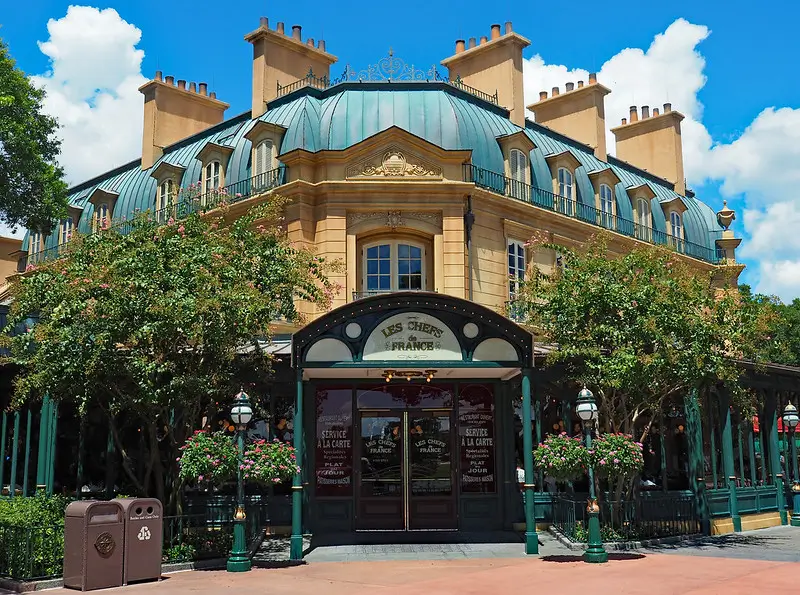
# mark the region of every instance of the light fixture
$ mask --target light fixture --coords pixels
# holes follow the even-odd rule
[[[579,393],[575,411],[581,420],[585,423],[593,423],[597,421],[598,417],[598,408],[592,392],[584,386],[584,387]]]
[[[784,424],[790,428],[791,430],[795,429],[800,421],[800,416],[798,416],[798,410],[792,403],[788,403],[784,410],[783,416],[783,420]]]
[[[419,370],[385,370],[382,375],[387,383],[396,378],[399,379],[405,379],[409,382],[413,379],[418,378],[424,378],[428,383],[433,379],[437,371],[438,370],[425,370],[424,372]]]
[[[236,395],[231,412],[231,419],[237,427],[246,427],[252,418],[252,414],[253,414],[248,395],[242,390]]]

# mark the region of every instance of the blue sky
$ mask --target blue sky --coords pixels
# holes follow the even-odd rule
[[[737,211],[735,230],[746,239],[740,251],[749,267],[742,279],[786,299],[800,295],[800,243],[789,224],[800,221],[800,200],[792,197],[793,181],[800,181],[800,137],[800,80],[793,71],[800,48],[796,32],[800,3],[785,1],[772,4],[769,10],[753,10],[754,2],[741,0],[644,3],[623,1],[551,3],[465,0],[459,3],[413,0],[403,3],[293,1],[278,4],[248,0],[228,0],[222,4],[182,0],[116,0],[105,4],[85,3],[99,9],[113,8],[119,17],[93,18],[88,12],[65,19],[70,2],[38,0],[6,6],[0,13],[0,32],[22,69],[46,86],[53,97],[48,107],[66,123],[64,137],[75,164],[65,154],[65,166],[72,182],[99,173],[85,163],[95,161],[109,168],[103,159],[132,159],[141,99],[131,90],[158,69],[186,80],[203,81],[231,106],[228,116],[250,109],[251,49],[242,36],[257,27],[259,17],[303,26],[303,37],[325,38],[328,51],[340,57],[331,74],[337,76],[348,63],[358,69],[385,56],[391,45],[396,55],[422,68],[451,55],[456,38],[487,35],[491,24],[512,20],[516,31],[532,40],[524,58],[541,57],[526,70],[526,94],[567,82],[575,69],[601,72],[600,82],[610,87],[616,102],[608,117],[617,118],[622,105],[671,103],[693,121],[684,124],[684,145],[690,186],[715,209],[720,208],[723,194]],[[770,153],[790,173],[763,163]],[[666,32],[658,49],[649,50],[656,37]],[[650,82],[636,68],[654,71]],[[61,28],[47,28],[51,18],[61,23]],[[639,48],[643,57],[625,48]],[[103,141],[116,131],[119,138]],[[50,48],[38,46],[50,40]]]

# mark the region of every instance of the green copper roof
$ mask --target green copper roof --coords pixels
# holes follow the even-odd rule
[[[324,90],[306,87],[271,102],[269,110],[258,119],[284,127],[286,131],[280,149],[282,153],[301,148],[312,152],[345,149],[394,125],[445,149],[466,149],[472,151],[472,164],[494,172],[504,172],[503,154],[496,138],[522,130],[508,120],[508,111],[442,83],[428,82],[356,83],[339,84]],[[207,142],[212,142],[233,148],[226,172],[226,183],[231,184],[250,177],[251,142],[243,136],[255,123],[247,112],[167,148],[151,169],[142,170],[138,160],[71,189],[71,203],[84,209],[77,229],[84,232],[89,230],[93,209],[87,198],[98,188],[118,194],[114,218],[131,217],[135,212],[155,208],[156,182],[150,173],[163,162],[185,168],[180,185],[185,186],[200,180],[201,164],[197,156]],[[655,229],[665,229],[664,215],[658,204],[678,196],[666,182],[613,158],[606,162],[597,159],[590,148],[529,121],[524,130],[536,147],[531,153],[532,184],[549,191],[553,190],[545,157],[570,151],[582,166],[576,174],[580,194],[587,194],[588,175],[610,168],[622,182],[615,187],[620,217],[632,218],[630,197],[620,195],[620,190],[647,184],[654,192],[653,225]],[[684,218],[685,235],[688,241],[713,249],[720,229],[713,210],[695,198],[680,196],[687,208]],[[47,248],[57,245],[57,233],[47,239]],[[23,247],[27,249],[27,235]]]

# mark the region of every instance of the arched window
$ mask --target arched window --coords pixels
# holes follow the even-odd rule
[[[221,185],[221,166],[220,162],[215,160],[210,162],[206,165],[204,174],[205,180],[204,188],[205,192],[210,192],[211,190],[219,188]]]
[[[670,211],[670,220],[671,234],[677,245],[679,245],[683,239],[683,231],[681,213],[674,211]]]
[[[599,189],[601,213],[601,225],[608,228],[613,228],[613,193],[611,187],[605,184],[601,184]]]
[[[651,222],[649,201],[643,197],[639,197],[636,201],[635,224],[635,237],[642,240],[649,241],[651,240]]]
[[[93,226],[94,230],[103,229],[107,228],[110,224],[110,210],[108,202],[100,202],[95,208]]]
[[[530,178],[528,172],[528,159],[526,155],[523,151],[516,149],[511,149],[509,153],[510,171],[512,181],[510,191],[510,195],[515,198],[523,200],[529,200],[529,188]]]
[[[258,176],[274,169],[274,146],[273,141],[268,139],[261,142],[256,146],[253,172],[253,176]]]
[[[74,222],[72,216],[67,216],[66,218],[61,220],[59,228],[59,244],[64,244],[70,240],[73,232],[74,226]]]
[[[558,168],[558,184],[559,188],[558,193],[561,198],[561,207],[560,212],[569,216],[573,216],[574,212],[574,190],[573,175],[571,171],[565,168]]]
[[[397,291],[412,291],[425,289],[424,261],[424,247],[412,243],[401,241],[388,241],[367,245],[364,250],[364,271],[363,288],[365,293],[370,294]]]
[[[175,182],[170,178],[163,181],[159,186],[157,191],[156,204],[155,209],[157,214],[161,211],[168,208],[173,202],[173,194],[175,190]]]

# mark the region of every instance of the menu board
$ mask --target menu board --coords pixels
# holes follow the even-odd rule
[[[459,442],[461,489],[462,493],[494,493],[496,489],[494,420],[494,398],[490,388],[483,385],[467,385],[462,388],[459,398]]]
[[[353,458],[352,393],[350,389],[317,390],[316,399],[317,411],[315,464],[316,490],[317,496],[348,496],[352,495]]]

